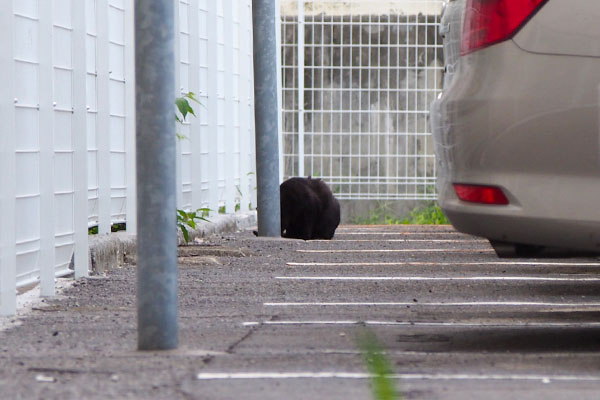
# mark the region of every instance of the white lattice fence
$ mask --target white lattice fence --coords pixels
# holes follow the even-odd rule
[[[112,224],[126,222],[128,231],[136,232],[133,36],[133,0],[20,0],[0,2],[0,68],[4,81],[0,88],[0,113],[3,123],[0,134],[0,219],[0,314],[12,314],[15,309],[15,288],[40,281],[43,296],[54,294],[54,277],[73,273],[80,277],[88,273],[88,227],[97,225],[100,234],[109,233]],[[252,57],[250,0],[177,0],[179,43],[177,50],[180,66],[177,76],[178,89],[172,98],[191,91],[195,93],[203,105],[194,105],[198,118],[191,117],[177,130],[188,138],[178,141],[178,204],[180,208],[193,209],[205,207],[230,213],[237,209],[244,211],[255,205]]]

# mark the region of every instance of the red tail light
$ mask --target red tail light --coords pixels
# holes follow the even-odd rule
[[[507,39],[513,36],[518,30],[547,0],[467,0],[463,28],[463,32],[461,44],[461,56],[482,48]]]
[[[460,184],[453,184],[456,193],[459,199],[464,201],[476,203],[495,205],[508,205],[509,201],[500,188],[491,186]]]

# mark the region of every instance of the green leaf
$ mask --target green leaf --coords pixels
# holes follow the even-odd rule
[[[189,241],[189,233],[188,228],[192,229],[196,229],[197,225],[197,220],[203,220],[201,221],[211,222],[203,215],[211,210],[208,208],[200,208],[195,211],[186,212],[185,210],[179,209],[176,210],[177,220],[177,226],[181,231],[187,244]],[[202,216],[198,215],[202,212]]]
[[[187,115],[190,107],[188,101],[184,97],[180,97],[175,100],[175,103],[179,111],[183,117],[184,121]]]
[[[186,226],[180,225],[180,228],[182,232],[184,239],[187,245],[187,242],[188,244],[190,240],[189,233],[185,227]]]
[[[196,117],[196,115],[192,107],[188,105],[188,112]]]
[[[186,93],[188,94],[184,94],[184,98],[185,97],[199,104],[201,104],[199,100],[195,97],[195,93],[191,92]]]
[[[198,100],[193,92],[189,92],[183,96],[193,101],[198,104],[202,107],[206,108],[202,102]]]

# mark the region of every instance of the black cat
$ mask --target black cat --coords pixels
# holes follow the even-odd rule
[[[331,239],[340,221],[340,205],[327,185],[320,179],[293,177],[280,184],[281,229],[281,236],[287,238],[294,238],[307,240],[314,239]]]

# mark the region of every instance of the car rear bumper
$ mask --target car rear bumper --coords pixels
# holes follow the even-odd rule
[[[455,208],[447,203],[441,206],[457,231],[463,232],[497,241],[513,243],[518,243],[600,252],[600,223],[596,221],[580,221],[569,219],[553,219],[552,216],[534,217],[523,216],[506,210],[502,212],[492,213],[476,206],[469,206],[461,205]]]
[[[430,115],[437,159],[439,204],[459,231],[502,241],[600,251],[600,208],[596,205],[600,196],[600,166],[599,157],[598,104],[600,76],[600,58],[535,54],[522,50],[511,40],[460,58],[454,78],[441,97],[432,104]],[[454,192],[452,182],[498,186],[502,189],[511,202],[508,206],[482,205],[460,201]]]

